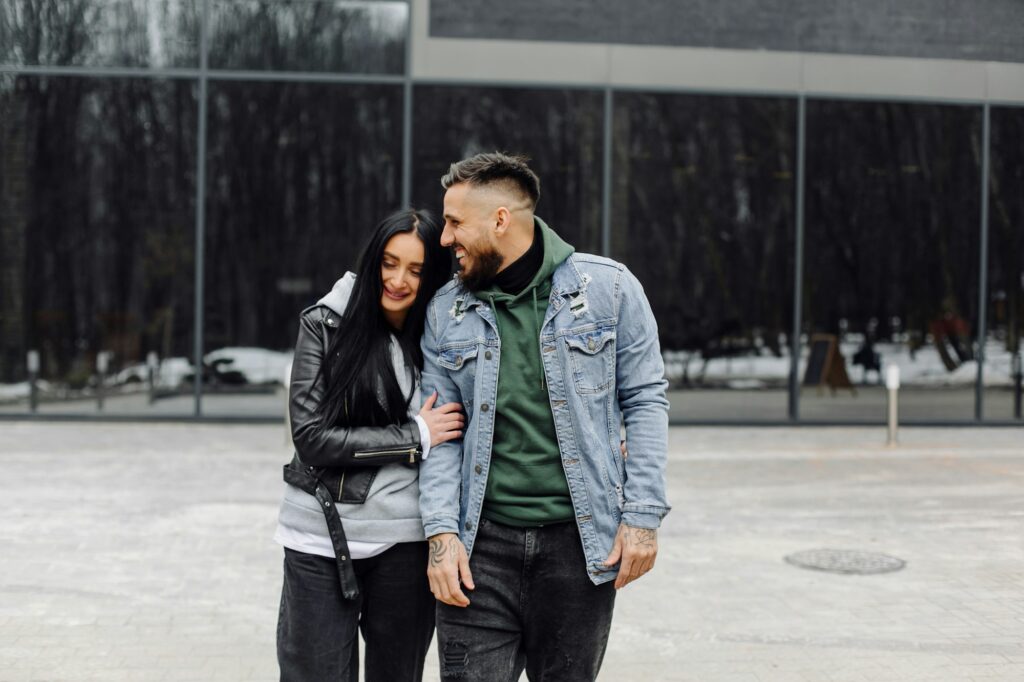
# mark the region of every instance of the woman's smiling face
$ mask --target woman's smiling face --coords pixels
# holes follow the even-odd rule
[[[381,306],[385,317],[393,328],[399,329],[403,326],[407,313],[415,301],[420,284],[420,278],[424,260],[424,247],[415,231],[398,233],[390,238],[385,247],[381,262],[382,293]]]

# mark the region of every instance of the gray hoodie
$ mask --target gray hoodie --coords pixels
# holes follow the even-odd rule
[[[337,510],[343,521],[346,536],[349,541],[376,543],[392,543],[425,540],[418,505],[418,469],[399,464],[390,464],[380,468],[363,504],[337,504]],[[325,556],[334,556],[324,514],[314,497],[285,483],[285,492],[280,508],[275,538],[285,546]],[[410,418],[414,418],[421,403],[418,383],[414,385],[414,370],[406,365],[397,340],[392,338],[391,348],[395,371],[400,387],[405,394],[413,393],[410,405]],[[328,307],[340,316],[344,313],[355,282],[355,274],[348,271],[318,303]],[[297,537],[302,539],[302,547],[291,547]],[[343,328],[336,333],[345,333]]]

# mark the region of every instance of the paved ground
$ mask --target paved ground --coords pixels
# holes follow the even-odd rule
[[[662,549],[655,572],[621,593],[602,681],[1024,680],[1024,429],[904,429],[899,449],[881,446],[881,429],[672,429],[669,490],[675,508],[661,532]],[[280,551],[271,541],[285,451],[282,427],[11,423],[0,425],[0,680],[195,680],[236,681],[277,679],[273,645],[280,579]],[[801,570],[783,562],[786,555],[813,547],[880,551],[907,560],[906,569],[885,575],[847,576]],[[430,659],[428,679],[437,680],[436,664]]]

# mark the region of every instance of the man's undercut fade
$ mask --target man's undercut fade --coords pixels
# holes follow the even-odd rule
[[[481,153],[452,164],[440,181],[445,190],[457,184],[465,183],[478,187],[495,187],[503,189],[521,197],[524,201],[528,201],[530,210],[535,209],[540,197],[540,179],[529,167],[527,157],[495,152]]]

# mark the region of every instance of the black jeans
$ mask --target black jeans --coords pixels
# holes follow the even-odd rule
[[[419,682],[422,678],[424,662],[434,629],[435,601],[426,578],[427,542],[398,543],[378,556],[352,561],[360,592],[359,598],[347,601],[342,597],[335,560],[285,549],[283,586],[277,633],[277,650],[282,682],[357,682],[359,674],[357,633],[361,630],[365,645],[365,681],[370,682]]]
[[[480,524],[470,564],[475,590],[466,592],[472,604],[463,608],[438,603],[437,626],[442,678],[487,682],[515,682],[525,668],[530,681],[566,682],[595,680],[602,661],[611,625],[615,594],[613,581],[596,586],[590,581],[577,529],[572,522],[537,528],[513,528],[483,519]]]

